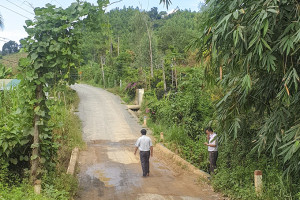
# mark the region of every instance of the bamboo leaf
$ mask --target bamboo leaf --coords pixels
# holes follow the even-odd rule
[[[262,43],[263,41],[264,46],[268,48],[269,50],[273,50],[271,48],[266,41],[262,38],[261,39]]]
[[[293,68],[293,78],[296,91],[298,90],[298,83],[300,80],[297,72],[295,68]]]
[[[257,40],[258,38],[257,34],[250,42],[249,45],[248,49],[250,49],[254,44]]]
[[[234,19],[238,19],[238,11],[237,9],[234,13],[233,11],[233,15]]]
[[[272,13],[279,14],[279,11],[272,9],[267,9],[267,11]]]
[[[268,30],[269,25],[269,21],[267,20],[266,20],[264,25],[263,32],[263,36],[265,36]]]

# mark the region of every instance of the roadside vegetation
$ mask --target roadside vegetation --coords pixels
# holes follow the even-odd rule
[[[30,106],[24,105],[24,99],[30,98],[30,94],[24,90],[27,87],[21,84],[13,90],[7,90],[1,91],[0,98],[1,107],[0,127],[1,135],[0,140],[1,144],[0,175],[0,199],[68,199],[74,195],[77,190],[77,178],[66,174],[68,163],[72,150],[75,146],[80,147],[85,147],[81,137],[81,132],[80,121],[78,117],[74,112],[79,100],[76,92],[70,89],[66,88],[58,92],[54,89],[49,97],[53,97],[51,104],[49,107],[50,117],[49,123],[52,129],[52,133],[51,137],[47,139],[50,145],[52,157],[48,163],[45,158],[41,158],[41,162],[49,165],[43,169],[43,174],[41,178],[42,182],[42,195],[34,195],[33,188],[29,181],[30,169],[30,160],[31,150],[30,146],[32,130],[33,112]]]

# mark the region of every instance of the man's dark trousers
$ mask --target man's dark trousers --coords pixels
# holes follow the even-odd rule
[[[143,175],[144,176],[146,176],[149,172],[149,165],[150,151],[140,151],[140,158],[142,167]]]
[[[218,151],[209,151],[209,155],[210,167],[210,173],[214,173],[214,168],[215,170],[217,166],[216,163],[218,156]]]

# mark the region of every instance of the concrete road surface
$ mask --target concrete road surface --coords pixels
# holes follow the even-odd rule
[[[87,143],[87,148],[79,154],[79,165],[80,171],[78,175],[80,188],[76,199],[79,200],[211,200],[222,199],[220,196],[212,191],[211,187],[205,184],[198,184],[195,177],[191,174],[185,173],[176,173],[164,160],[162,156],[158,157],[155,153],[154,148],[154,156],[150,160],[150,176],[143,179],[139,158],[133,154],[135,141],[140,135],[140,129],[142,128],[126,109],[126,106],[122,104],[120,98],[102,89],[82,84],[77,84],[71,87],[76,90],[80,98],[79,110],[79,114],[83,127],[83,138]]]

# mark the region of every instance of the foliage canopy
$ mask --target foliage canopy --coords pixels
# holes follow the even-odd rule
[[[249,137],[255,140],[255,149],[259,152],[269,152],[275,157],[281,158],[288,174],[293,173],[299,175],[300,146],[299,142],[300,124],[300,112],[299,101],[300,91],[298,86],[299,82],[300,65],[300,10],[299,1],[293,0],[288,1],[262,0],[249,1],[245,0],[223,1],[207,0],[208,7],[206,11],[208,17],[201,37],[196,42],[206,61],[206,74],[212,80],[220,76],[219,82],[225,89],[226,93],[217,105],[218,119],[224,129],[225,138]]]

